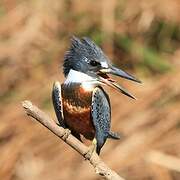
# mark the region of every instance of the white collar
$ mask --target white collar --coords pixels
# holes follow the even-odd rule
[[[72,69],[71,68],[70,72],[69,72],[67,77],[64,83],[67,84],[71,82],[72,84],[72,82],[77,83],[81,83],[94,80],[92,77],[84,73],[77,71],[76,71]]]

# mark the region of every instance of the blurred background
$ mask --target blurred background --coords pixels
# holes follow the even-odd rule
[[[122,137],[119,141],[108,140],[101,153],[102,159],[113,169],[128,180],[180,180],[180,59],[180,0],[153,0],[149,1],[143,0],[85,0],[45,0],[0,0],[0,128],[0,179],[7,180],[67,180],[72,179],[85,180],[100,179],[94,172],[93,168],[78,154],[38,123],[26,116],[21,106],[21,101],[27,99],[31,101],[50,115],[55,118],[51,100],[51,93],[52,85],[55,80],[64,81],[64,77],[62,73],[62,65],[64,54],[70,44],[70,39],[73,34],[79,37],[87,36],[93,39],[104,51],[117,66],[135,75],[142,80],[144,84],[138,84],[120,79],[117,80],[137,97],[137,101],[132,100],[108,88],[105,89],[110,95],[112,107],[112,130],[120,133]]]

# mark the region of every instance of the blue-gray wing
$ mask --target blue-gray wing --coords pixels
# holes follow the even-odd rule
[[[61,86],[59,82],[55,82],[53,85],[52,95],[52,99],[55,112],[60,125],[61,126],[64,128],[66,127],[65,124],[63,114],[62,98],[61,95]]]
[[[99,155],[100,150],[106,141],[107,137],[108,138],[110,130],[111,116],[111,110],[109,98],[107,94],[105,92],[101,87],[96,87],[93,91],[92,97],[92,101],[91,110],[92,118],[95,129],[95,137],[97,141],[97,152]]]

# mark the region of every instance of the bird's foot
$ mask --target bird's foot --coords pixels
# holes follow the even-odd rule
[[[96,150],[96,148],[97,142],[95,138],[94,137],[92,145],[88,147],[88,151],[87,152],[84,156],[85,158],[85,160],[90,160],[93,154]]]
[[[72,132],[68,129],[65,129],[64,134],[62,137],[62,138],[65,142],[66,140],[71,133]]]

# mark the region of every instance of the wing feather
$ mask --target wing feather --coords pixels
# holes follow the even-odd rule
[[[111,110],[109,98],[107,94],[105,92],[101,87],[97,87],[93,90],[92,101],[91,111],[93,123],[95,127],[97,144],[97,153],[99,153],[101,149],[109,135],[110,130],[111,116]]]
[[[61,91],[61,86],[59,82],[57,81],[53,84],[52,97],[53,104],[55,111],[56,115],[60,125],[61,126],[64,128],[66,128],[65,121],[64,123],[63,110],[62,100]]]

